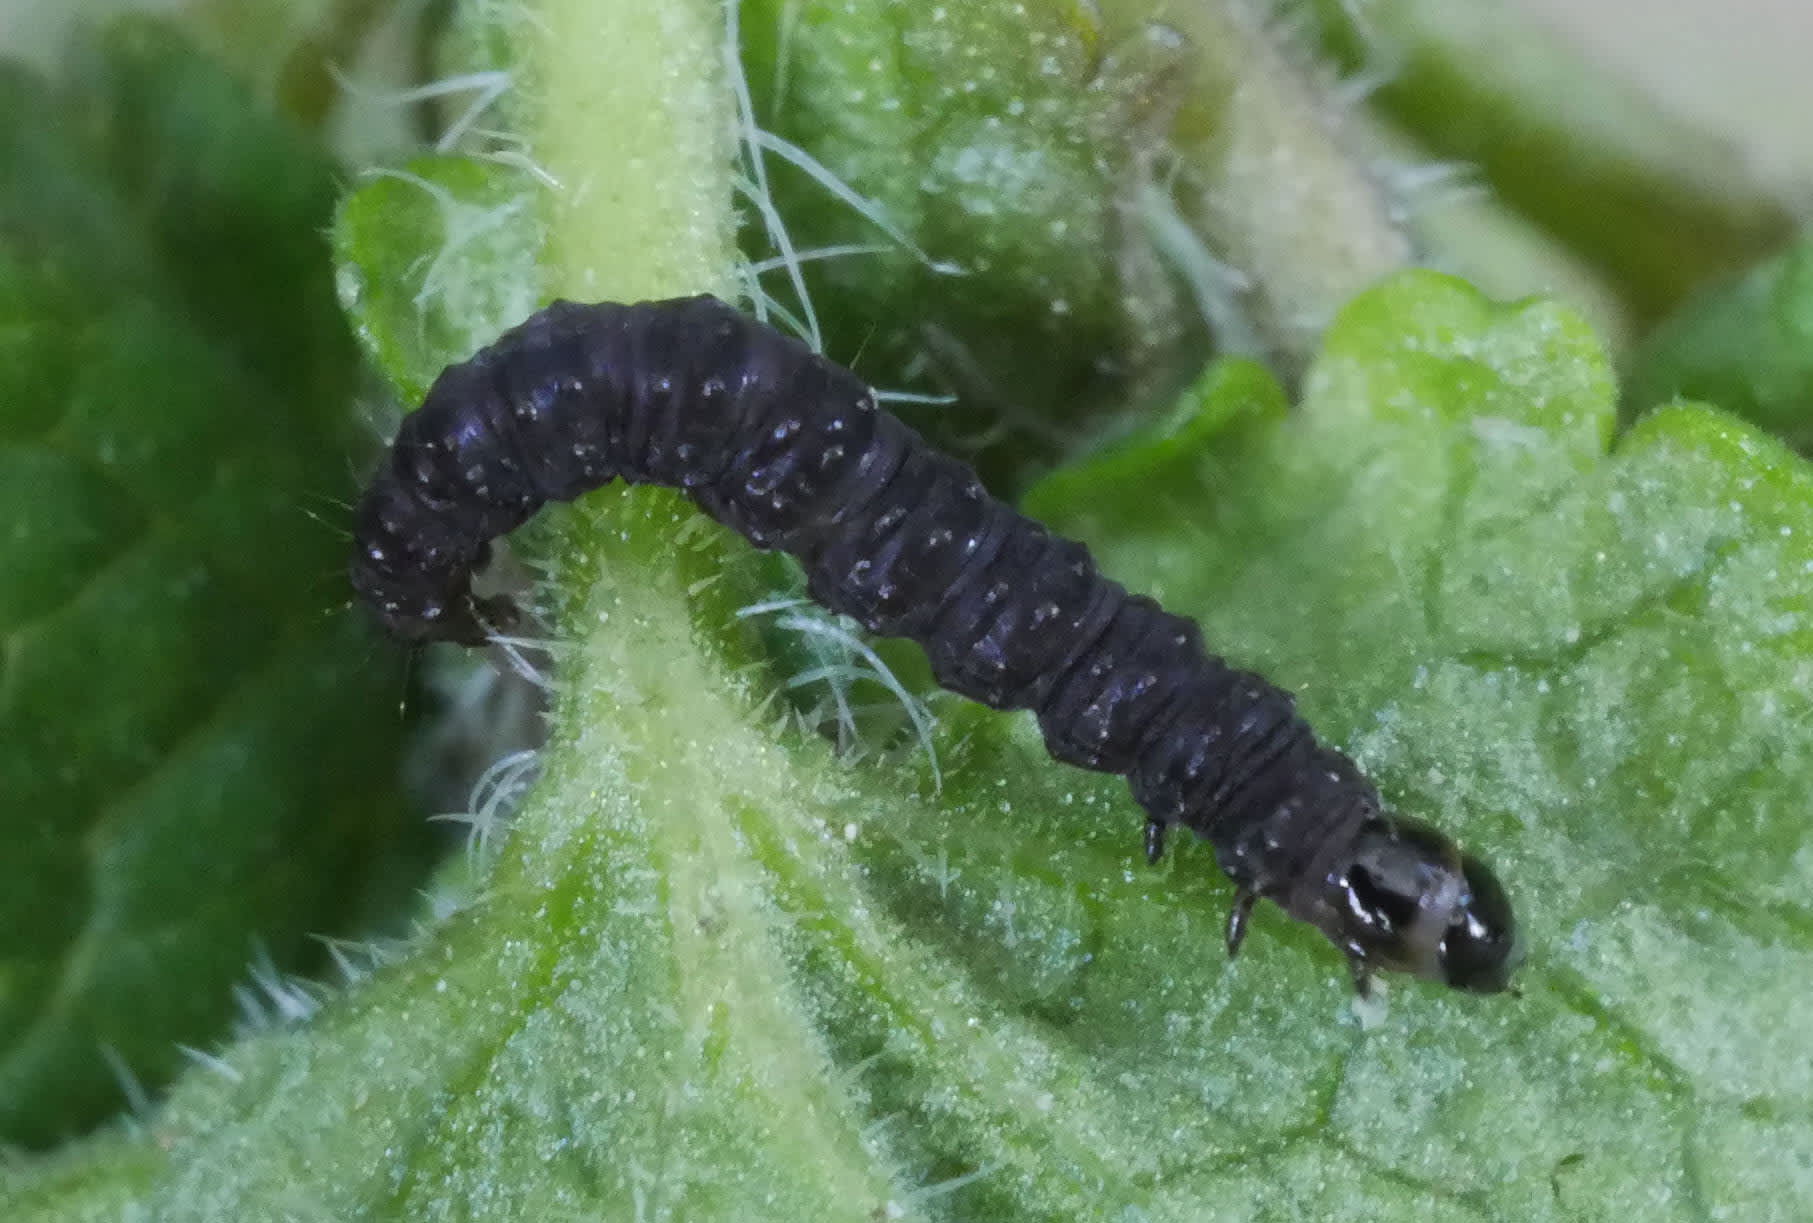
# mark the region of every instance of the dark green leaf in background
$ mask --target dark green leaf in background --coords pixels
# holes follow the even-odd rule
[[[0,1139],[37,1145],[73,1132],[123,1106],[130,1091],[165,1080],[183,1061],[179,1046],[219,1040],[251,963],[302,964],[309,934],[341,928],[392,862],[405,819],[390,782],[401,735],[399,657],[345,613],[343,507],[360,450],[350,408],[356,354],[333,301],[324,232],[335,185],[324,155],[301,133],[254,107],[229,79],[162,26],[129,21],[90,41],[60,86],[8,68],[0,147],[0,551],[0,865],[8,878],[0,903]]]
[[[1804,452],[1813,444],[1813,243],[1805,240],[1742,275],[1701,289],[1651,334],[1635,355],[1625,403],[1628,411],[1639,413],[1679,395],[1716,402],[1771,431]]]

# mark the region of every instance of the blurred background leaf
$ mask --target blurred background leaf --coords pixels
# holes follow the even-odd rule
[[[323,961],[311,939],[393,907],[421,835],[393,786],[403,688],[399,653],[347,616],[341,583],[344,507],[362,451],[352,409],[357,353],[335,305],[323,231],[336,189],[328,159],[305,133],[259,107],[213,63],[165,26],[131,20],[85,42],[60,83],[11,67],[0,78],[8,120],[0,126],[1,508],[9,525],[0,554],[0,628],[6,644],[0,739],[6,946],[0,971],[0,1137],[36,1145],[76,1132],[168,1078],[183,1062],[179,1046],[217,1041],[236,1010],[232,990],[258,962],[273,973]]]
[[[1607,73],[1541,19],[1520,5],[1423,0],[1312,0],[1299,8],[1314,15],[1317,46],[1347,72],[1375,76],[1379,109],[1415,137],[1432,156],[1459,159],[1474,167],[1495,192],[1603,272],[1639,321],[1652,322],[1707,278],[1735,270],[1791,238],[1807,203],[1767,177],[1732,142],[1671,111],[1654,92]]]
[[[1625,396],[1627,409],[1633,416],[1679,396],[1716,402],[1782,437],[1804,453],[1813,442],[1813,242],[1803,241],[1740,275],[1703,287],[1651,333],[1635,357]]]

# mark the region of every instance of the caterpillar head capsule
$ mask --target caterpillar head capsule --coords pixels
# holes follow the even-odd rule
[[[1380,815],[1363,824],[1338,867],[1329,873],[1316,924],[1347,953],[1360,989],[1373,969],[1403,971],[1472,992],[1489,993],[1503,991],[1522,953],[1515,922],[1505,891],[1491,871],[1434,828],[1409,818]]]

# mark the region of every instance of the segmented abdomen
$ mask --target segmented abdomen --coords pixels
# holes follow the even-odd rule
[[[969,466],[936,450],[884,410],[857,376],[710,297],[631,305],[555,303],[442,377],[405,425],[360,506],[351,581],[391,629],[404,637],[479,642],[500,606],[473,601],[469,582],[494,538],[516,527],[547,501],[570,499],[615,478],[672,485],[759,547],[783,549],[802,560],[812,598],[877,633],[919,641],[941,686],[999,709],[1034,709],[1050,752],[1065,763],[1128,775],[1135,797],[1157,821],[1187,825],[1213,842],[1222,865],[1242,886],[1270,895],[1312,867],[1318,849],[1377,805],[1370,787],[1345,757],[1316,745],[1284,692],[1205,653],[1195,624],[1101,576],[1084,545],[1052,534],[986,493]]]

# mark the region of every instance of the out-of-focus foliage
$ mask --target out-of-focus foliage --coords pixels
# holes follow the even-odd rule
[[[1377,78],[1379,109],[1417,136],[1434,156],[1460,159],[1479,170],[1498,195],[1557,235],[1617,285],[1629,309],[1640,319],[1654,320],[1707,278],[1729,273],[1788,240],[1800,225],[1795,201],[1760,177],[1733,145],[1684,121],[1642,90],[1600,72],[1594,63],[1518,5],[1469,0],[1307,0],[1296,8],[1313,16],[1321,48],[1348,72]]]
[[[1651,334],[1635,358],[1625,400],[1631,412],[1640,412],[1678,396],[1709,400],[1770,430],[1805,452],[1813,443],[1813,242],[1804,241],[1744,274],[1702,289]]]
[[[307,935],[342,926],[386,868],[406,820],[393,789],[401,681],[397,655],[343,613],[339,518],[357,442],[349,421],[356,353],[334,303],[323,231],[335,189],[327,160],[305,135],[255,106],[219,69],[163,28],[131,21],[87,42],[59,86],[21,68],[0,73],[0,516],[0,631],[5,660],[0,692],[0,866],[9,881],[0,895],[0,1138],[43,1144],[118,1110],[129,1091],[161,1082],[183,1063],[179,1044],[218,1040],[251,964],[299,964]]]

